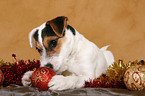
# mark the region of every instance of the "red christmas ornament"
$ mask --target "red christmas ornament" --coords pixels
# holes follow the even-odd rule
[[[43,90],[48,90],[48,84],[51,79],[54,75],[56,75],[55,71],[52,69],[48,67],[41,67],[39,68],[35,71],[34,72],[32,75],[31,80],[33,88],[34,87],[36,87]]]

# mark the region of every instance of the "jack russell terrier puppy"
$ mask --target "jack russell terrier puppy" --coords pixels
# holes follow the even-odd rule
[[[47,66],[52,65],[57,75],[53,76],[48,85],[49,89],[52,90],[63,90],[67,89],[80,88],[84,86],[85,82],[85,81],[89,81],[94,79],[100,76],[107,68],[110,65],[114,62],[114,58],[113,54],[109,51],[107,50],[108,46],[103,47],[100,49],[93,43],[88,40],[75,29],[67,23],[68,19],[68,18],[64,16],[60,16],[53,19],[44,23],[40,26],[32,30],[29,34],[29,36],[30,46],[33,47],[33,37],[35,40],[35,46],[41,56],[41,63],[40,67],[44,67]],[[24,74],[22,78],[22,82],[24,86],[28,86],[32,83],[31,82],[30,78],[33,72],[34,71],[29,71]]]

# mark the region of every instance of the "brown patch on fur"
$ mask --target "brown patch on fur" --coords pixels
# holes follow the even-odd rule
[[[64,76],[69,76],[73,74],[67,70],[63,72],[60,74]]]
[[[49,25],[49,23],[51,27],[55,33],[58,37],[63,37],[63,35],[64,31],[67,26],[67,24],[68,18],[64,16],[60,16],[60,17],[55,18],[50,21],[46,22],[48,23],[45,23]]]
[[[59,54],[61,49],[61,47],[63,43],[64,41],[65,43],[65,36],[61,38],[59,38],[57,44],[55,48],[51,50],[49,50],[49,44],[51,40],[54,40],[58,38],[57,36],[45,36],[44,39],[43,43],[45,48],[46,48],[47,54],[47,55],[52,56],[54,54]]]
[[[45,48],[48,49],[49,45],[49,42],[52,40],[54,40],[58,38],[57,36],[45,36],[44,39],[43,43]]]

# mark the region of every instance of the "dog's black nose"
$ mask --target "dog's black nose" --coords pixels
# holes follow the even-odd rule
[[[53,65],[49,63],[48,62],[45,66],[45,67],[49,67],[53,69]]]

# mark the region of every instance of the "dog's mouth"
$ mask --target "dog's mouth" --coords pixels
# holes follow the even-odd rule
[[[51,63],[47,63],[45,66],[45,67],[49,67],[53,69],[53,65]]]

